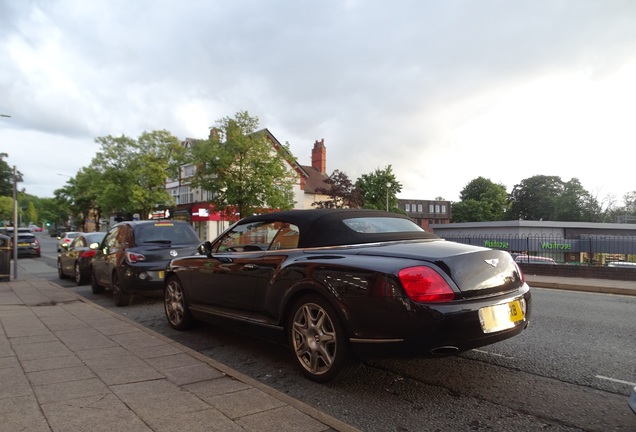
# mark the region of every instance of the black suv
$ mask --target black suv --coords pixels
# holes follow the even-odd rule
[[[91,282],[93,294],[103,292],[105,288],[112,289],[116,306],[123,306],[131,304],[133,292],[162,289],[166,266],[173,257],[196,254],[201,241],[191,226],[183,221],[148,220],[144,221],[127,221],[116,224],[108,232],[97,250],[92,265]]]

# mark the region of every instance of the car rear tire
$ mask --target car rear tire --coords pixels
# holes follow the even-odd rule
[[[178,278],[173,276],[168,279],[164,288],[164,309],[166,317],[170,326],[177,330],[185,330],[192,327],[194,325],[195,321],[190,312],[181,282]]]
[[[124,292],[124,291],[121,285],[119,277],[116,272],[113,272],[112,279],[112,285],[111,283],[113,294],[113,298],[116,306],[121,307],[130,305],[132,301],[132,294]]]
[[[323,298],[317,295],[308,295],[296,302],[291,310],[287,327],[288,342],[294,358],[302,373],[311,380],[322,383],[338,379],[342,379],[357,370],[359,363],[353,356],[345,331],[334,308]]]
[[[58,275],[59,279],[66,279],[67,277],[63,272],[62,264],[60,260],[57,261],[57,265]]]
[[[94,272],[91,272],[91,287],[93,294],[100,294],[104,292],[105,288],[98,283],[96,278]]]
[[[80,262],[75,262],[74,267],[74,279],[77,285],[82,285],[86,283],[85,278],[86,277],[83,277],[79,263]]]

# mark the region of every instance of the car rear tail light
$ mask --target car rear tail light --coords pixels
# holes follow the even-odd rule
[[[82,258],[92,258],[95,256],[96,252],[95,250],[88,250],[80,253],[79,256]]]
[[[422,266],[417,266],[403,269],[399,271],[398,276],[409,298],[414,301],[421,302],[445,302],[453,300],[455,293],[449,285],[440,274],[430,267]]]
[[[126,259],[128,263],[132,263],[141,262],[146,260],[145,256],[141,254],[131,252],[127,252],[126,255]]]

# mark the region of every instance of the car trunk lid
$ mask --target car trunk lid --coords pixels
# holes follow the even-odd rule
[[[508,252],[441,240],[428,240],[430,241],[399,242],[362,248],[358,253],[364,255],[395,257],[427,262],[434,265],[445,275],[452,280],[465,297],[480,296],[515,290],[523,285],[522,273]]]

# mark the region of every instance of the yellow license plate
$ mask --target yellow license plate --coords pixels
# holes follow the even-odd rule
[[[18,243],[18,246],[21,247],[27,247],[31,245],[28,243]]]
[[[523,321],[525,317],[522,305],[522,300],[516,300],[511,302],[482,308],[479,311],[480,322],[484,333],[490,333],[505,330],[514,327],[518,322]]]
[[[161,280],[163,280],[165,275],[165,272],[163,271],[159,271],[158,274],[158,278]]]

